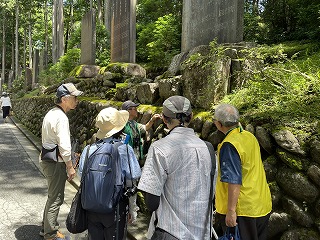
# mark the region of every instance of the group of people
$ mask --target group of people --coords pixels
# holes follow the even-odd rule
[[[136,122],[138,104],[129,100],[123,103],[121,111],[111,107],[100,110],[96,120],[96,126],[99,130],[96,134],[97,141],[123,141],[128,147],[117,147],[124,169],[128,169],[128,162],[135,163],[136,168],[134,177],[131,175],[130,184],[138,180],[138,189],[143,193],[146,205],[152,214],[147,235],[148,239],[156,240],[193,239],[211,239],[212,231],[212,193],[215,193],[216,219],[224,230],[228,227],[232,228],[238,226],[242,240],[267,240],[267,226],[271,210],[271,196],[261,158],[259,144],[254,135],[243,129],[239,121],[239,112],[235,107],[229,104],[219,104],[215,110],[213,121],[215,125],[226,137],[219,145],[216,153],[218,162],[212,152],[213,146],[201,140],[195,133],[193,129],[188,127],[192,119],[192,109],[190,101],[182,96],[171,96],[163,102],[162,114],[154,114],[147,124],[143,125]],[[77,96],[83,94],[71,82],[61,85],[56,92],[57,99],[56,106],[45,115],[42,127],[42,143],[44,148],[51,149],[58,148],[58,161],[46,161],[39,159],[48,184],[48,196],[43,215],[43,230],[39,233],[46,239],[54,239],[58,240],[67,239],[59,230],[57,219],[60,207],[64,199],[64,189],[66,180],[71,181],[76,173],[71,160],[71,149],[69,123],[66,113],[77,106]],[[126,224],[135,221],[137,214],[136,195],[123,200],[120,205],[120,223],[116,223],[113,213],[102,214],[96,213],[88,213],[88,239],[93,240],[116,239],[124,239]],[[143,159],[142,142],[142,134],[149,130],[157,119],[161,119],[169,131],[166,137],[152,143],[149,150],[141,173],[139,167],[139,160]],[[79,172],[81,176],[86,154],[90,155],[97,146],[93,143],[88,150],[87,146],[80,156]],[[211,170],[216,166],[216,172]],[[128,172],[124,175],[130,176]]]

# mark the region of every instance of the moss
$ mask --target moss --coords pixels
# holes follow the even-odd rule
[[[79,76],[80,72],[81,72],[82,68],[83,65],[79,65],[81,66],[77,66],[69,73],[69,77],[75,77]]]
[[[297,170],[301,171],[302,170],[306,170],[306,164],[304,164],[303,159],[298,159],[294,158],[295,156],[286,152],[282,151],[278,149],[277,152],[278,155],[280,159],[290,167]]]
[[[128,88],[128,83],[126,82],[124,83],[117,83],[116,85],[116,89],[121,88]]]
[[[271,164],[271,165],[275,165],[277,162],[277,158],[273,155],[271,156],[269,156],[265,161]]]
[[[207,120],[212,121],[212,119],[213,117],[211,112],[207,111],[199,110],[195,109],[194,111],[193,109],[193,118],[196,119],[194,118],[199,118],[205,121]]]
[[[138,106],[138,111],[142,112],[146,112],[150,111],[153,114],[157,113],[161,113],[162,111],[162,107],[159,107],[151,105],[144,105],[142,104]]]
[[[99,71],[99,74],[103,75],[101,74],[105,73],[107,68],[105,67],[101,67]]]

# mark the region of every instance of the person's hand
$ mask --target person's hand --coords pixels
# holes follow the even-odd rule
[[[153,123],[155,120],[162,118],[161,117],[161,115],[159,114],[154,114],[151,119]]]
[[[67,171],[68,179],[66,180],[70,181],[75,177],[76,173],[76,172],[73,166],[69,166],[71,167],[67,167]]]
[[[225,220],[226,226],[231,227],[235,227],[237,225],[236,218],[237,220],[237,215],[235,211],[229,210],[227,211],[229,212],[227,212]]]

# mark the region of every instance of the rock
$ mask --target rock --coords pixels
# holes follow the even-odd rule
[[[292,133],[288,130],[282,130],[275,132],[272,134],[275,140],[279,146],[285,149],[290,152],[298,154],[305,155],[305,152],[302,150],[298,141]]]
[[[310,146],[310,153],[312,160],[320,164],[320,141],[319,141],[315,139],[311,141]]]
[[[272,202],[272,206],[274,210],[279,204],[282,196],[281,191],[279,187],[276,182],[272,182],[270,184],[269,182],[270,193],[271,191]]]
[[[245,130],[249,131],[250,132],[254,135],[255,135],[255,129],[253,125],[252,124],[248,124],[245,128]]]
[[[306,159],[295,154],[293,154],[284,150],[280,148],[277,148],[276,152],[276,156],[283,162],[291,168],[296,170],[298,171],[305,170],[303,171],[307,170],[309,163],[310,162]]]
[[[308,203],[312,203],[316,200],[319,195],[319,192],[318,187],[316,187],[313,183],[309,181],[307,177],[301,173],[293,171],[294,170],[286,168],[282,168],[280,169],[279,169],[276,176],[276,180],[281,189],[285,191],[288,195],[301,201],[305,201]]]
[[[311,165],[308,169],[307,174],[312,181],[313,179],[313,182],[320,186],[320,168],[316,165]]]
[[[311,227],[313,224],[313,219],[311,215],[308,212],[304,211],[303,207],[297,202],[294,200],[288,197],[284,196],[282,199],[282,203],[284,208],[286,212],[290,214],[293,219],[300,225],[306,227]]]
[[[273,237],[285,231],[292,225],[292,221],[290,216],[286,213],[282,212],[272,212],[270,216],[270,217],[268,225],[268,239],[273,239]]]
[[[204,139],[207,139],[214,125],[215,124],[211,121],[206,120],[203,124],[201,133],[201,137]]]
[[[179,74],[180,74],[181,68],[181,64],[186,58],[188,53],[186,52],[182,52],[174,56],[170,64],[166,73],[165,72],[166,76],[175,76]]]
[[[93,78],[97,76],[99,72],[100,68],[99,66],[93,65],[81,65],[80,71],[79,69],[77,72],[77,73],[76,77],[79,78]]]
[[[192,120],[189,126],[194,129],[195,132],[200,133],[201,133],[203,124],[203,121],[201,117],[196,117],[193,119]]]
[[[277,170],[277,166],[276,166],[265,160],[263,163],[267,179],[268,183],[269,182],[275,181]]]
[[[143,83],[138,85],[136,91],[139,102],[143,104],[152,104],[156,102],[159,98],[159,90],[158,83]]]
[[[193,104],[196,107],[207,109],[210,109],[212,104],[217,103],[229,92],[229,85],[230,69],[231,59],[227,57],[223,56],[218,59],[212,63],[212,66],[209,64],[205,67],[196,63],[197,61],[201,61],[201,58],[190,63],[183,71],[182,78],[183,92],[184,96],[188,98]],[[202,61],[209,61],[213,59],[208,58]]]
[[[172,78],[162,79],[161,79],[157,81],[159,85],[159,94],[161,99],[164,100],[171,96],[178,95],[182,95],[182,91],[181,76],[176,76]]]
[[[320,199],[316,199],[318,200],[316,201],[314,207],[316,216],[319,217],[320,217]]]
[[[117,73],[122,74],[128,76],[133,76],[137,77],[146,78],[146,71],[144,68],[137,64],[131,63],[110,63],[106,68],[106,70],[111,72],[113,73]]]
[[[281,237],[280,240],[318,240],[320,239],[320,235],[315,231],[311,229],[301,228],[299,229],[294,229],[286,231]]]
[[[212,143],[213,146],[216,150],[218,145],[218,144],[222,142],[225,137],[225,136],[221,131],[217,130],[216,131],[212,133],[209,135],[207,140]]]
[[[265,150],[270,154],[273,154],[275,150],[274,149],[276,148],[274,148],[270,134],[262,127],[258,126],[257,128],[256,126],[256,131],[255,135],[261,147]]]

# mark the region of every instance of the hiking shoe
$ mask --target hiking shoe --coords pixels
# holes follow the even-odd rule
[[[46,239],[49,240],[70,240],[70,236],[66,236],[61,233],[62,232],[57,231],[57,233],[55,237],[54,238]]]

